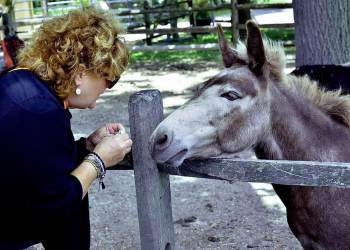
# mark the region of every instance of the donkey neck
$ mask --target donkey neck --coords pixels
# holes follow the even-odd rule
[[[296,92],[290,90],[284,86],[274,85],[270,87],[271,98],[270,117],[270,128],[267,134],[258,145],[255,150],[258,158],[265,159],[307,160],[322,161],[350,161],[350,130],[342,125],[333,120],[325,113],[309,100]]]

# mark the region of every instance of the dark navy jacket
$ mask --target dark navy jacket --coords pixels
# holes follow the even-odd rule
[[[78,165],[82,157],[78,157],[78,150],[70,126],[70,114],[47,85],[28,70],[16,70],[3,74],[0,78],[0,250],[21,249],[38,242],[43,242],[47,249],[89,249],[89,233],[88,197],[82,201],[82,187],[78,179],[70,174]]]

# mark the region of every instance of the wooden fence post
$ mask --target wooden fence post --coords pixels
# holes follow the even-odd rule
[[[174,228],[172,214],[169,175],[158,171],[156,163],[151,157],[149,151],[149,137],[155,128],[163,118],[163,106],[159,90],[147,90],[136,93],[129,98],[129,115],[131,135],[133,142],[133,161],[137,202],[141,244],[141,250],[175,250]]]
[[[238,9],[238,21],[237,23],[239,28],[239,24],[244,24],[249,20],[251,19],[250,9]],[[246,29],[240,29],[238,28],[239,39],[244,40],[247,36],[247,34]],[[252,0],[237,0],[237,2],[238,6],[242,4],[251,4],[252,2]]]
[[[231,26],[232,38],[232,42],[234,46],[236,45],[239,38],[239,25],[238,20],[239,20],[238,16],[237,1],[238,0],[231,0]]]
[[[2,24],[4,27],[4,37],[2,38],[14,36],[16,35],[16,28],[15,17],[14,6],[12,2],[11,3],[8,7],[8,9],[7,13],[3,13],[2,16]]]
[[[44,14],[44,15],[46,19],[49,15],[48,6],[48,0],[44,0],[43,2]]]
[[[144,15],[145,29],[147,30],[151,30],[151,18],[149,13],[147,12],[145,12]],[[152,38],[153,34],[150,34],[146,33],[146,43],[147,45],[151,45],[152,43]],[[150,5],[148,1],[149,0],[145,0],[143,6],[144,10],[146,11],[150,9]]]
[[[190,27],[194,27],[196,26],[195,15],[193,11],[192,12],[193,6],[193,0],[188,0],[188,6],[191,11],[190,10],[189,15]],[[193,38],[197,38],[197,34],[195,33],[191,33],[191,34]]]
[[[178,22],[176,16],[178,15],[174,12],[170,11],[169,13],[170,21],[170,25],[172,29],[176,29],[177,27]],[[171,3],[170,8],[175,8],[173,7],[177,8],[179,7],[177,3],[177,0],[171,0],[170,3]],[[172,36],[173,41],[179,39],[179,34],[177,33],[173,33]]]

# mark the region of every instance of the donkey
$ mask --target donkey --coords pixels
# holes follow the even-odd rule
[[[150,140],[150,149],[152,157],[159,163],[168,163],[178,166],[186,159],[196,157],[202,158],[215,157],[228,157],[248,149],[253,149],[258,159],[350,162],[350,95],[341,95],[341,90],[330,92],[319,88],[316,82],[305,76],[285,75],[284,70],[284,51],[278,44],[263,40],[258,26],[253,21],[247,21],[247,45],[239,44],[236,50],[231,49],[224,37],[222,29],[218,27],[219,43],[225,69],[201,85],[193,98],[162,121],[152,134]],[[286,207],[288,224],[291,230],[300,242],[304,249],[350,249],[350,189],[344,188],[273,185],[274,189]]]

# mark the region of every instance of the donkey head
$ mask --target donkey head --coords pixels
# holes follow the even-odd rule
[[[224,37],[222,28],[218,26],[219,43],[225,69],[218,74],[201,85],[196,95],[184,105],[175,111],[159,124],[150,138],[150,148],[152,156],[159,163],[166,162],[175,165],[180,165],[185,159],[195,157],[204,158],[218,156],[225,156],[237,153],[253,147],[264,135],[269,125],[269,115],[270,105],[268,83],[279,75],[270,72],[263,41],[259,28],[254,22],[250,21],[246,23],[248,34],[246,47],[244,52],[231,49]]]

